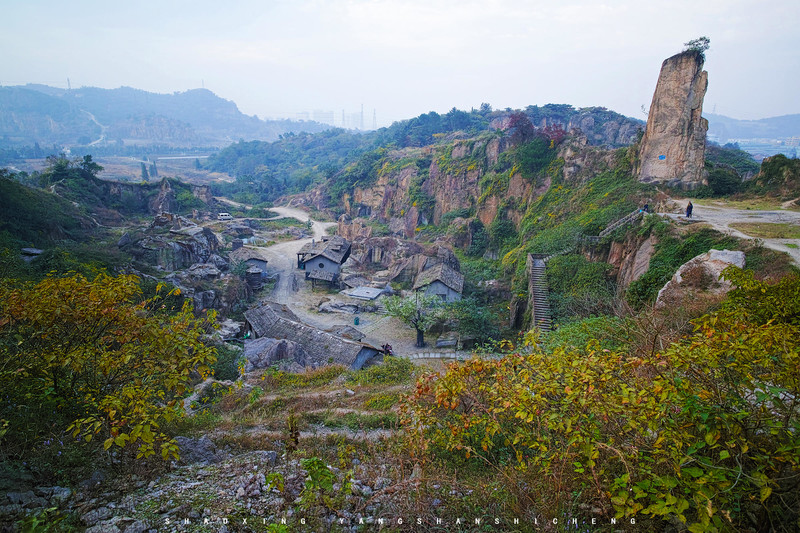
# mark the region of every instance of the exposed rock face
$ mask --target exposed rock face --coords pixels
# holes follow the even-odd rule
[[[337,234],[352,242],[360,238],[369,238],[372,234],[372,228],[364,223],[363,220],[353,220],[348,214],[344,214],[339,217],[338,222]]]
[[[197,439],[180,436],[174,438],[179,446],[181,462],[190,464],[193,463],[215,463],[221,460],[225,456],[217,448],[215,444],[205,435]]]
[[[225,262],[218,255],[220,243],[213,231],[190,222],[176,215],[164,213],[155,217],[151,225],[144,234],[138,232],[133,234],[127,233],[119,240],[118,247],[124,249],[139,260],[155,265],[169,271],[174,271],[189,267],[195,264],[212,262],[216,268],[224,268]],[[164,229],[172,225],[168,232]]]
[[[619,287],[626,288],[634,281],[638,279],[647,272],[650,262],[655,250],[656,239],[651,235],[644,239],[633,234],[623,242],[612,242],[607,256],[593,257],[591,259],[604,261],[614,266],[614,274]]]
[[[707,72],[702,70],[704,59],[701,53],[694,51],[687,51],[669,58],[663,62],[659,78],[649,112],[646,130],[642,142],[640,152],[639,181],[662,183],[692,190],[705,183],[704,168],[705,143],[708,121],[701,116],[703,100],[707,87]]]
[[[720,279],[721,271],[732,264],[742,269],[745,264],[745,253],[740,251],[718,250],[712,250],[708,252],[697,256],[681,266],[671,280],[659,291],[655,307],[661,307],[669,305],[678,305],[689,297],[695,298],[700,292],[712,296],[723,294],[729,291],[732,286],[729,281]]]

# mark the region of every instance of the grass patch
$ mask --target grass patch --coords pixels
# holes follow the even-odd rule
[[[789,248],[795,249],[800,248],[797,244],[791,243],[786,243],[785,246]]]
[[[371,366],[366,369],[349,373],[347,379],[347,383],[364,386],[369,385],[389,385],[407,383],[411,380],[414,374],[414,365],[410,360],[398,357],[385,356],[383,364]]]
[[[303,372],[297,373],[288,372],[271,368],[266,369],[262,376],[266,390],[273,391],[292,388],[311,388],[327,385],[346,371],[346,367],[339,365],[330,365],[314,369],[307,369]]]
[[[395,393],[381,393],[367,399],[363,404],[366,409],[375,410],[387,410],[394,406],[400,400],[400,395]]]
[[[795,239],[800,238],[800,227],[789,223],[732,223],[729,226],[753,237],[762,238]]]
[[[335,412],[328,411],[324,412],[311,412],[303,413],[301,417],[306,423],[335,428],[346,428],[353,430],[389,429],[397,425],[397,415],[391,412],[387,413],[363,413],[351,412],[344,414],[338,414]]]

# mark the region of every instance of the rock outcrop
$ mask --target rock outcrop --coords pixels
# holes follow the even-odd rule
[[[732,287],[730,282],[720,278],[721,271],[731,265],[743,268],[745,264],[745,255],[743,251],[713,250],[697,256],[681,266],[669,282],[659,291],[656,303],[656,307],[680,305],[689,298],[696,299],[700,294],[704,297],[714,297],[728,292]]]
[[[695,51],[687,51],[668,58],[663,63],[649,112],[646,129],[641,145],[638,173],[639,181],[660,183],[692,190],[705,183],[704,158],[708,121],[701,116],[703,100],[707,87],[707,72],[702,70],[704,61],[703,53]]]
[[[159,230],[159,225],[154,223],[145,234],[126,234],[118,241],[118,247],[124,249],[138,260],[157,266],[164,270],[174,271],[189,267],[197,263],[207,263],[218,254],[221,245],[215,234],[210,229],[194,225],[171,229],[165,232],[163,228]],[[155,222],[163,218],[162,214]]]

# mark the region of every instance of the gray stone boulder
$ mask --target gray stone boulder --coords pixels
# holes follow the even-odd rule
[[[187,274],[192,278],[199,280],[211,280],[220,278],[221,270],[211,263],[196,263],[187,270]]]
[[[689,297],[696,297],[700,295],[715,296],[726,293],[733,287],[729,281],[720,278],[722,270],[732,265],[742,268],[745,266],[745,253],[740,251],[720,250],[710,250],[710,251],[697,256],[681,266],[669,282],[659,291],[656,302],[656,307],[661,307],[679,304]]]
[[[217,254],[213,254],[208,258],[208,263],[212,264],[221,271],[226,271],[229,267],[228,261],[219,255]]]
[[[203,310],[214,309],[218,304],[216,292],[212,290],[204,291],[195,292],[192,297],[193,298],[194,312],[199,315]]]
[[[217,447],[207,436],[204,435],[199,438],[191,438],[180,436],[176,437],[175,439],[179,447],[180,461],[187,464],[196,463],[215,463],[219,461],[223,458]]]

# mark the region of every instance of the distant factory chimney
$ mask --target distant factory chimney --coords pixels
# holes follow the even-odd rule
[[[373,112],[373,117],[372,128],[373,130],[377,130],[377,125],[376,110],[374,107]]]

